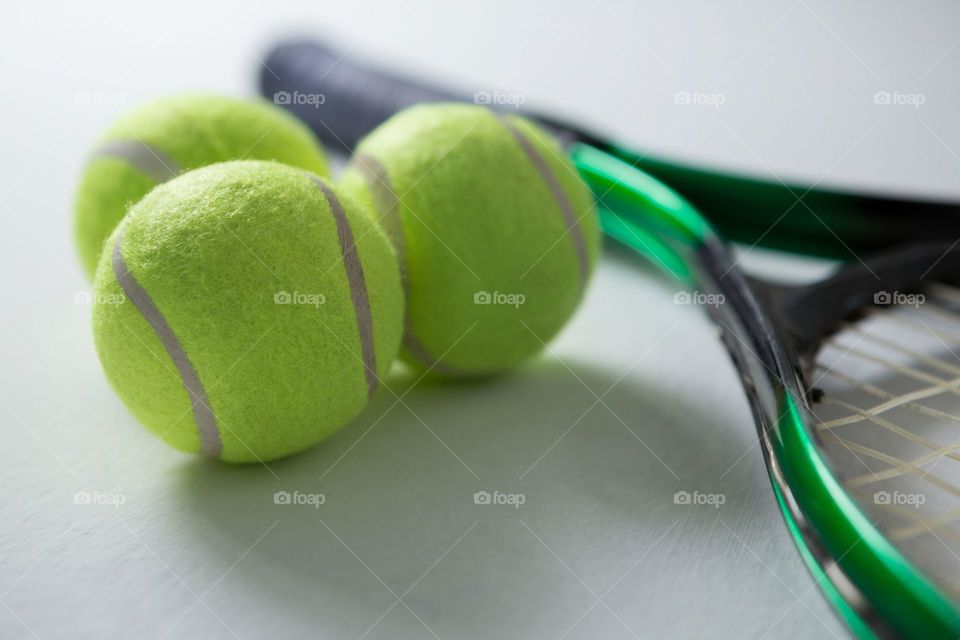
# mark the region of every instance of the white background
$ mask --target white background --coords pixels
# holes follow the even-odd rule
[[[960,12],[953,3],[750,1],[728,3],[518,2],[403,2],[64,3],[6,2],[0,10],[0,171],[2,352],[0,356],[0,638],[157,637],[491,638],[828,637],[845,635],[802,565],[773,502],[748,410],[732,369],[699,309],[672,304],[674,286],[621,254],[604,259],[581,313],[543,358],[511,377],[478,386],[416,384],[399,374],[362,417],[326,444],[286,462],[241,469],[194,459],[159,444],[131,418],[104,380],[92,344],[83,277],[72,245],[72,197],[86,154],[99,132],[123,110],[156,96],[196,89],[250,95],[268,45],[284,34],[327,34],[352,51],[476,90],[496,87],[662,154],[782,178],[960,198],[958,99]],[[747,261],[790,277],[820,272],[825,265],[749,253]],[[675,506],[672,494],[681,490],[724,494],[722,508]],[[473,505],[477,489],[524,494],[522,508]],[[275,491],[325,494],[320,507],[274,505]],[[922,95],[921,107],[874,104],[877,90]],[[677,91],[721,95],[720,107],[675,104]],[[120,506],[75,504],[77,491],[123,500]]]

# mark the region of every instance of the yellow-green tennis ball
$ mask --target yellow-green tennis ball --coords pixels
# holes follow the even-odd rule
[[[186,171],[218,162],[239,159],[274,160],[305,169],[323,177],[328,175],[327,164],[319,144],[307,127],[283,110],[265,102],[241,100],[213,95],[191,95],[157,100],[143,105],[122,117],[106,133],[91,154],[77,191],[75,224],[78,249],[84,268],[92,276],[104,242],[130,207],[158,184]]]
[[[109,381],[135,416],[171,446],[232,462],[266,461],[298,452],[332,435],[362,409],[395,358],[402,337],[403,293],[396,261],[386,236],[355,200],[342,196],[316,175],[277,162],[233,161],[194,170],[157,187],[135,205],[107,242],[96,273],[93,324],[96,347]]]
[[[559,147],[547,134],[522,117],[499,115],[481,106],[454,104],[416,106],[392,117],[361,142],[340,184],[347,192],[361,195],[387,231],[397,251],[407,295],[407,315],[403,354],[405,360],[449,376],[470,376],[494,373],[514,366],[540,351],[561,329],[579,305],[599,252],[600,235],[591,194]]]

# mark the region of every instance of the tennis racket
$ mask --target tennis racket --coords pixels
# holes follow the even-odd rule
[[[567,146],[581,142],[621,159],[655,177],[684,195],[728,240],[848,260],[855,255],[896,243],[904,239],[937,239],[944,233],[960,237],[960,205],[955,202],[942,202],[848,192],[754,178],[700,168],[628,149],[572,124],[545,115],[524,111],[523,115],[533,119],[556,135]],[[489,92],[458,92],[408,78],[351,57],[316,40],[298,40],[280,44],[270,52],[260,70],[260,91],[265,97],[289,109],[311,126],[327,145],[350,151],[360,138],[394,113],[417,102],[457,101],[482,102]]]
[[[653,262],[681,284],[692,302],[702,298],[739,372],[754,415],[763,454],[776,497],[791,534],[820,587],[855,634],[861,637],[958,638],[960,631],[960,245],[955,219],[931,229],[929,223],[957,206],[925,204],[901,220],[904,242],[850,263],[822,282],[790,288],[744,274],[711,222],[686,198],[652,174],[638,157],[563,127],[555,129],[579,172],[594,193],[604,234]],[[350,146],[394,109],[419,101],[448,97],[369,67],[330,65],[324,48],[302,43],[280,47],[268,60],[273,81],[264,80],[263,89],[269,96],[279,90],[324,91],[331,111],[308,118],[318,132]],[[741,197],[720,193],[727,186],[762,183],[675,167],[670,170],[699,184],[699,196],[709,195],[714,219],[732,215],[723,208]],[[824,207],[873,206],[880,217],[912,206],[904,201],[822,192]],[[893,245],[892,238],[854,235],[862,246]],[[332,84],[316,81],[324,72]]]

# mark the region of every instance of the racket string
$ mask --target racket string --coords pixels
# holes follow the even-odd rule
[[[858,322],[843,325],[837,333],[825,341],[806,375],[816,393],[811,393],[816,435],[831,466],[849,494],[893,544],[946,592],[960,601],[960,288],[938,284],[902,305],[869,308]]]
[[[841,440],[833,433],[822,433],[846,424],[855,424],[854,419],[861,418],[869,421],[902,437],[930,450],[928,454],[914,460],[910,464],[919,466],[943,456],[960,461],[960,444],[941,446],[930,440],[913,433],[908,430],[871,413],[869,409],[863,409],[825,396],[824,402],[836,404],[855,412],[858,414],[844,419],[818,423],[816,427],[823,437]],[[880,478],[880,474],[874,472],[871,476]]]

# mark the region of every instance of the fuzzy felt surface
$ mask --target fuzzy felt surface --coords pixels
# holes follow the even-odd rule
[[[577,307],[599,253],[600,235],[591,195],[553,139],[523,118],[496,116],[486,108],[470,105],[438,104],[413,107],[389,119],[362,142],[340,183],[346,192],[360,194],[388,232],[399,221],[400,234],[392,234],[406,272],[407,314],[403,356],[407,361],[449,376],[483,375],[505,370],[540,352],[569,319]],[[573,226],[558,204],[557,188],[572,214]],[[541,166],[532,161],[530,151],[540,158]],[[545,181],[544,169],[553,176]]]
[[[96,347],[108,379],[135,416],[173,447],[194,453],[201,447],[198,428],[184,382],[164,342],[119,284],[111,251],[121,235],[122,258],[133,279],[147,293],[183,349],[204,388],[222,440],[222,459],[233,462],[264,461],[292,454],[321,441],[346,424],[366,405],[368,394],[360,332],[335,212],[310,173],[275,162],[236,161],[204,167],[162,184],[143,198],[109,239],[96,273],[93,324]],[[402,333],[403,295],[395,257],[387,238],[356,201],[337,193],[360,262],[370,314],[377,375],[383,378],[397,354]]]
[[[156,181],[124,159],[97,154],[97,150],[110,143],[123,142],[146,145],[171,164],[174,171],[185,171],[218,162],[236,159],[276,160],[307,170],[324,177],[330,174],[319,143],[307,127],[283,110],[263,101],[242,100],[212,95],[188,95],[157,100],[143,105],[123,116],[103,136],[82,176],[76,196],[75,227],[77,246],[84,267],[91,278],[104,242],[129,208],[156,185]]]

